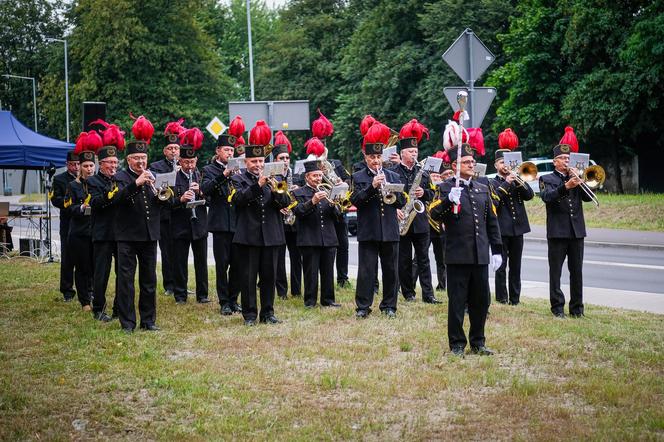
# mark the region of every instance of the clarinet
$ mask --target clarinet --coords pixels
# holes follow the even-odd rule
[[[189,175],[188,179],[189,183],[189,188],[190,190],[193,182],[194,170],[192,170]],[[191,210],[192,211],[191,218],[192,220],[197,219],[196,211],[196,207],[192,207]],[[193,196],[192,202],[196,200],[196,195],[194,192],[194,198]]]

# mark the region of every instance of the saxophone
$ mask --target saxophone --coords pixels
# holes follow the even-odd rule
[[[424,162],[416,164],[421,166],[417,173],[409,190],[407,202],[403,209],[404,216],[403,220],[399,220],[399,232],[401,236],[406,235],[411,225],[417,214],[425,212],[425,207],[421,200],[416,199],[415,192],[418,187],[420,187],[420,183],[424,172],[423,164]]]
[[[286,208],[288,212],[284,217],[284,224],[292,226],[296,222],[296,217],[292,210],[292,209],[297,203],[290,192],[292,190],[293,186],[292,176],[292,172],[289,170],[286,177],[289,195],[292,201],[290,205]]]

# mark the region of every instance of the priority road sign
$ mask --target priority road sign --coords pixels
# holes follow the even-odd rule
[[[470,93],[469,87],[445,87],[444,94],[455,113],[459,108],[456,97],[458,92],[463,90],[468,92],[468,103],[466,109],[470,119],[469,124],[464,122],[464,126],[469,127],[480,127],[489,108],[496,95],[496,89],[489,87],[477,87],[473,89],[473,93]]]
[[[216,140],[227,128],[223,122],[219,118],[215,116],[209,123],[206,128],[213,136]]]

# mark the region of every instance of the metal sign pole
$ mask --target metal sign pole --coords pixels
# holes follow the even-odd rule
[[[250,80],[250,88],[251,102],[255,101],[254,88],[253,60],[252,38],[251,23],[250,4],[250,0],[246,0],[247,18],[248,37],[249,55]]]

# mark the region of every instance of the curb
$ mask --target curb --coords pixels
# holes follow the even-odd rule
[[[621,248],[626,247],[636,249],[656,251],[664,251],[664,244],[650,244],[628,243],[622,243],[608,242],[587,240],[587,236],[584,242],[587,245],[592,245],[597,247],[614,248]],[[530,241],[543,243],[547,243],[547,239],[539,237],[532,237],[524,236],[524,241]]]

